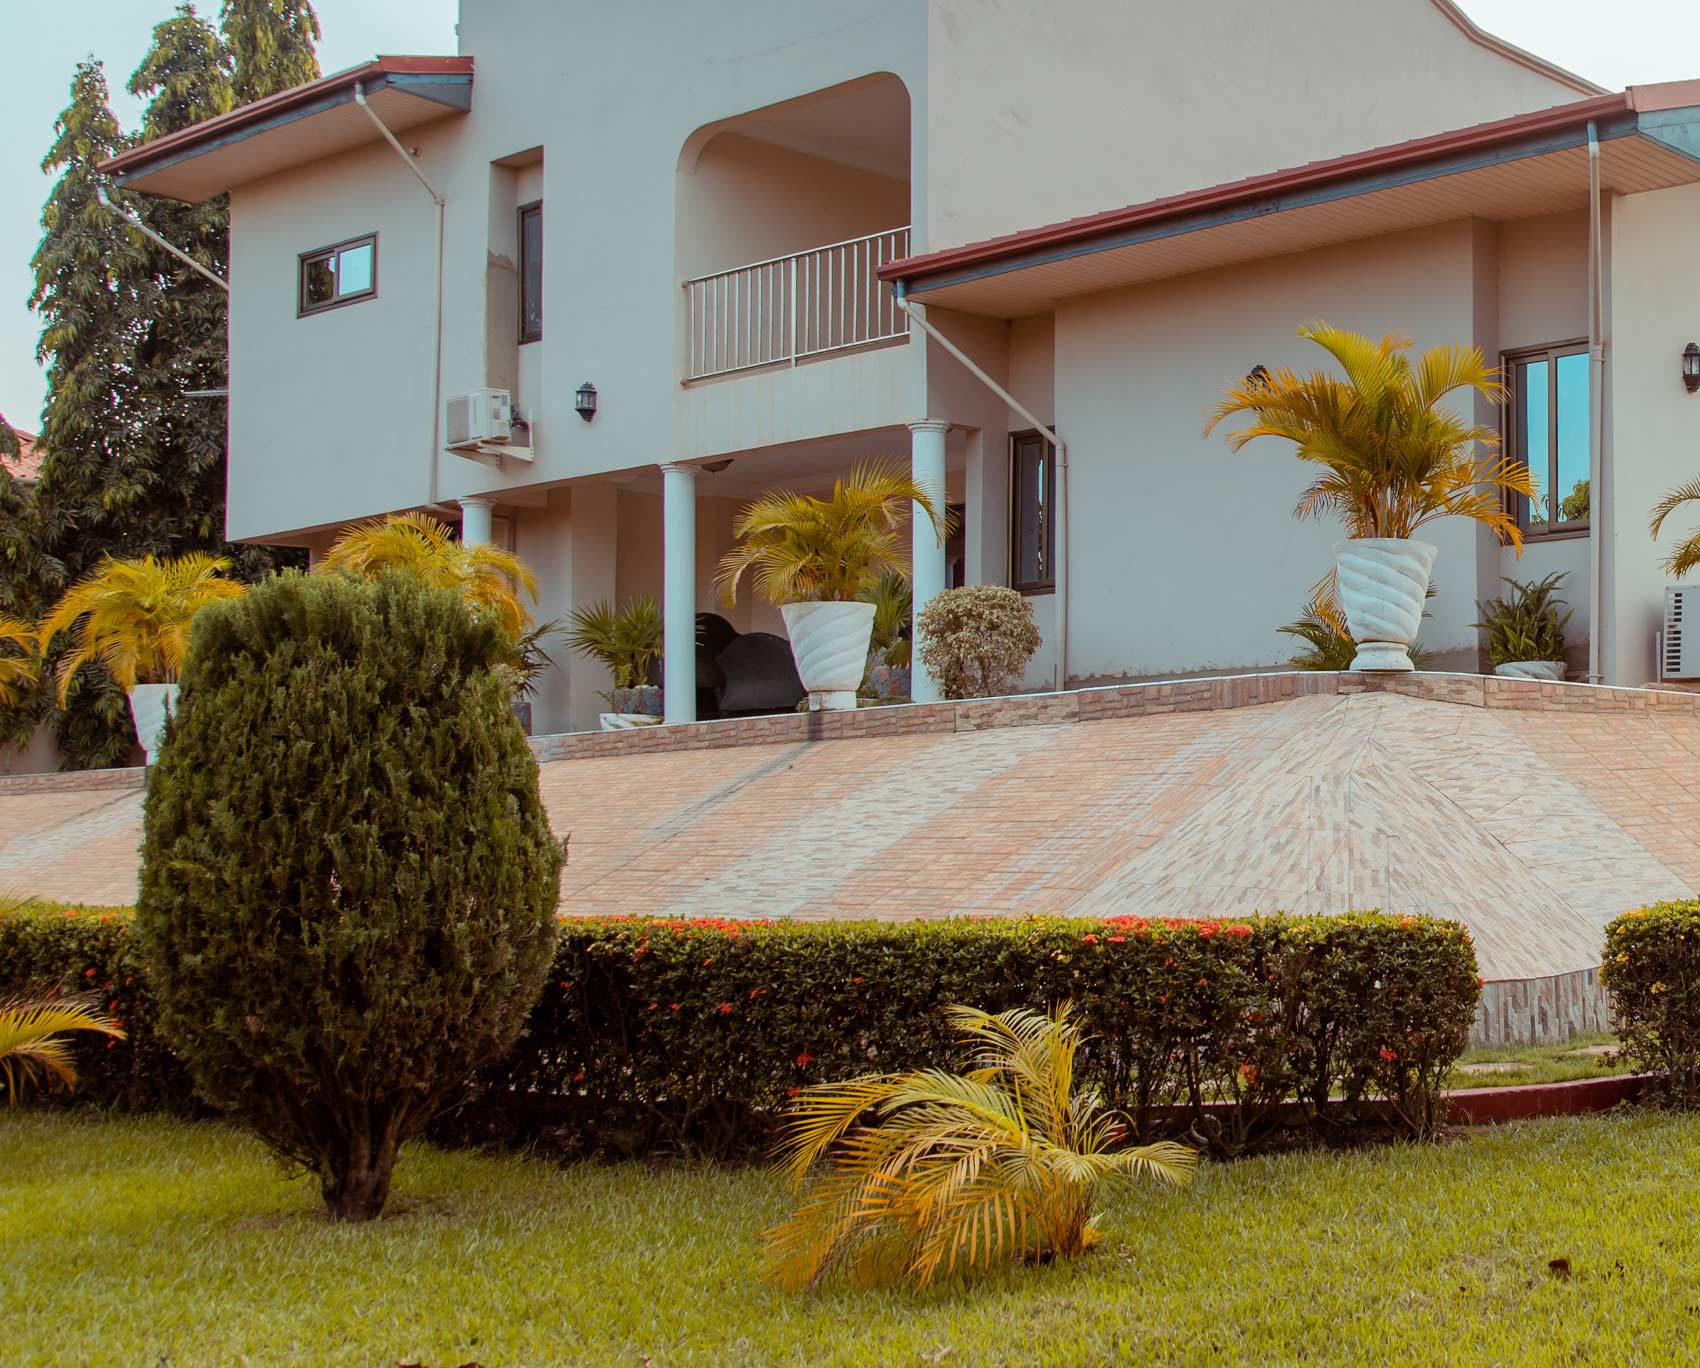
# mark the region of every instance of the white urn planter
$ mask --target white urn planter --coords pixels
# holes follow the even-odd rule
[[[826,601],[787,604],[780,606],[800,679],[808,694],[809,711],[855,709],[856,696],[866,668],[875,610],[871,603]]]
[[[1495,675],[1502,677],[1557,681],[1563,682],[1565,676],[1566,662],[1561,660],[1555,661],[1531,661],[1509,662],[1494,667]]]
[[[1437,548],[1433,544],[1409,538],[1361,538],[1338,543],[1334,547],[1339,597],[1358,650],[1350,668],[1355,671],[1413,671],[1408,649],[1418,632]]]
[[[178,684],[137,684],[128,691],[129,705],[138,740],[144,751],[146,765],[152,764],[160,747],[167,719],[174,712],[179,688]]]
[[[600,716],[600,726],[602,731],[612,731],[659,725],[663,719],[649,714],[633,713],[603,712]]]

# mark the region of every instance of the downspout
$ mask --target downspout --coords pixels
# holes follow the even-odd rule
[[[1595,122],[1588,123],[1589,215],[1588,273],[1589,311],[1589,404],[1590,502],[1589,549],[1591,604],[1588,681],[1597,684],[1602,682],[1602,636],[1605,629],[1605,599],[1602,570],[1605,503],[1603,471],[1603,372],[1604,366],[1602,261],[1600,191],[1600,149]]]
[[[196,260],[147,226],[137,215],[125,208],[116,204],[109,198],[104,184],[97,183],[96,190],[97,199],[104,207],[143,233],[148,239],[229,294],[230,286],[226,280]]]
[[[436,247],[433,400],[426,506],[434,509],[438,504],[438,460],[441,442],[442,379],[443,371],[445,212],[445,201],[426,178],[415,159],[399,141],[366,100],[362,83],[356,82],[354,89],[355,101],[429,194],[436,208]]]
[[[1067,680],[1068,609],[1068,463],[1067,448],[1054,431],[1039,419],[960,348],[932,324],[908,301],[906,283],[900,279],[894,282],[895,301],[908,317],[987,388],[1051,444],[1057,463],[1057,507],[1054,511],[1056,628],[1057,651],[1054,672],[1054,689],[1061,693]]]

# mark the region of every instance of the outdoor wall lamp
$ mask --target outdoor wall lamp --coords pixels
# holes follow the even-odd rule
[[[597,391],[594,385],[587,381],[576,390],[575,409],[579,416],[587,423],[593,419],[597,410]],[[1696,350],[1696,356],[1700,359],[1700,350]]]
[[[1682,354],[1682,377],[1687,390],[1691,394],[1700,389],[1700,346],[1691,341],[1685,348]]]
[[[1266,366],[1257,363],[1246,377],[1246,383],[1249,388],[1266,388],[1269,382],[1270,374]]]

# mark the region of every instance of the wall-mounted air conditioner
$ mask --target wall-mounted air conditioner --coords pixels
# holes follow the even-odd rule
[[[1700,679],[1700,585],[1679,585],[1666,587],[1664,622],[1662,637],[1661,677],[1665,679]]]
[[[503,389],[481,389],[448,397],[445,423],[446,445],[452,449],[475,447],[485,444],[506,445],[511,437],[513,413],[510,391]]]

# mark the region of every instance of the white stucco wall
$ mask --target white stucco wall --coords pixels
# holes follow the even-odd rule
[[[1429,0],[1219,0],[1182,6],[1163,0],[1063,0],[1051,4],[986,6],[982,0],[933,0],[930,8],[927,188],[929,247],[945,247],[1565,102],[1582,93],[1471,41]]]

